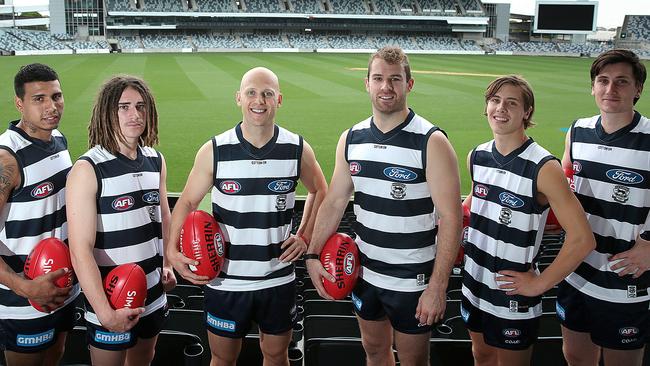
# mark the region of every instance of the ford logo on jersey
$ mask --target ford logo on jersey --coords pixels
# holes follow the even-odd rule
[[[499,198],[502,204],[506,205],[513,208],[519,208],[523,206],[524,205],[524,201],[515,195],[511,193],[507,192],[503,192],[499,194]]]
[[[159,202],[159,192],[155,191],[151,191],[146,193],[142,196],[143,201],[150,204],[158,204]]]
[[[135,204],[134,200],[132,196],[123,196],[115,199],[112,203],[113,210],[114,209],[118,211],[122,211],[126,210],[130,208]]]
[[[388,167],[383,170],[384,175],[387,177],[397,181],[404,182],[412,181],[417,178],[417,174],[407,169],[398,167]]]
[[[611,169],[606,172],[607,177],[611,180],[622,184],[631,185],[638,184],[644,181],[643,176],[635,172],[630,171],[621,169]]]
[[[293,186],[293,182],[290,180],[283,179],[285,180],[279,180],[273,181],[268,184],[268,189],[274,192],[279,193],[285,193],[289,191],[290,191]]]

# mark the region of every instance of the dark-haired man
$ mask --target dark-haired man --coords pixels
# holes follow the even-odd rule
[[[640,97],[646,77],[646,67],[632,51],[616,49],[600,54],[591,65],[591,91],[600,112],[597,116],[575,120],[567,134],[563,162],[564,169],[573,169],[576,196],[583,206],[598,246],[585,259],[580,266],[561,283],[558,293],[557,313],[562,323],[565,356],[570,365],[596,365],[601,355],[606,365],[641,365],[650,323],[648,288],[650,284],[650,243],[647,236],[650,227],[650,120],[634,110],[634,106]]]
[[[62,357],[67,333],[73,326],[74,318],[72,301],[79,292],[78,286],[63,288],[56,287],[53,281],[72,269],[59,269],[30,281],[25,279],[22,273],[26,257],[40,240],[51,237],[67,240],[67,230],[65,212],[65,180],[71,164],[65,137],[57,130],[64,108],[64,99],[57,73],[48,66],[41,64],[31,64],[21,68],[14,78],[15,106],[21,114],[20,120],[11,122],[8,128],[0,137],[0,206],[2,221],[0,233],[0,345],[5,351],[5,356],[9,365],[56,365]],[[49,313],[38,311],[28,303],[29,298]],[[45,194],[34,194],[35,188],[48,187]]]

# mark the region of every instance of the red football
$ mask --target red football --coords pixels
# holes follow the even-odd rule
[[[180,237],[180,251],[187,257],[200,263],[196,266],[189,266],[190,270],[196,274],[202,276],[206,276],[210,279],[215,278],[220,272],[222,268],[225,256],[225,243],[223,234],[218,224],[212,216],[206,212],[197,210],[190,213],[186,218],[182,227]]]
[[[104,290],[113,309],[128,308],[138,308],[144,306],[147,294],[147,283],[146,276],[142,268],[138,265],[134,263],[128,263],[117,266],[109,272],[104,281]]]
[[[470,221],[470,207],[464,204],[462,204],[463,213],[463,217],[462,224],[463,227],[461,235],[461,243],[454,265],[456,266],[460,266],[464,258],[464,247],[467,242],[468,238],[469,229]]]
[[[357,281],[360,263],[357,245],[352,238],[345,234],[339,233],[334,233],[327,241],[320,255],[320,261],[327,272],[334,276],[336,281],[333,283],[324,279],[323,283],[325,290],[329,295],[338,300],[343,299],[351,293]]]
[[[47,238],[40,241],[32,250],[26,259],[24,266],[24,274],[27,279],[34,279],[49,272],[58,270],[62,268],[68,268],[69,272],[60,277],[54,282],[57,287],[63,288],[71,286],[73,282],[73,268],[71,262],[69,250],[68,246],[63,242],[56,238]],[[30,304],[39,311],[45,312],[41,307],[29,300]]]

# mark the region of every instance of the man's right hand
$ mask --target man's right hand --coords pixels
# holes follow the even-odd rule
[[[196,265],[200,264],[196,261],[186,257],[177,249],[168,248],[166,252],[167,259],[166,257],[167,262],[173,266],[173,267],[183,278],[196,285],[204,285],[209,283],[210,279],[206,276],[201,276],[197,275],[190,270],[188,266],[191,265]]]
[[[59,288],[54,283],[58,278],[67,274],[69,269],[63,268],[38,277],[32,280],[25,279],[21,281],[18,289],[16,289],[16,294],[29,299],[38,305],[44,310],[48,312],[54,311],[63,305],[65,301],[69,296],[72,287]]]
[[[324,298],[330,300],[334,300],[334,298],[327,293],[324,288],[323,284],[323,280],[327,280],[331,282],[335,282],[335,277],[328,273],[324,268],[322,264],[319,260],[314,259],[310,259],[305,261],[308,272],[312,282],[319,295]]]
[[[145,310],[145,308],[141,307],[136,309],[127,308],[123,308],[115,310],[111,309],[103,314],[97,314],[99,320],[102,326],[113,332],[122,333],[128,331],[136,325],[139,320],[140,316]]]

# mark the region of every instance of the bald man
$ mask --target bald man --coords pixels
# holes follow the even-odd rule
[[[184,189],[173,211],[170,236],[177,243],[168,246],[167,257],[181,276],[194,284],[205,285],[205,312],[213,365],[235,365],[241,348],[242,338],[248,333],[252,320],[260,326],[260,343],[265,365],[288,365],[287,349],[291,338],[291,331],[296,321],[294,261],[306,252],[316,213],[328,187],[312,148],[302,137],[275,124],[275,115],[283,100],[277,76],[269,69],[259,67],[250,70],[243,75],[239,89],[235,95],[236,104],[242,109],[242,121],[233,128],[214,137],[200,148]],[[210,188],[213,214],[225,235],[227,244],[226,259],[221,274],[211,281],[190,271],[188,265],[196,263],[178,251],[178,239],[185,216],[197,207]],[[301,223],[295,235],[290,235],[298,179],[308,191]]]

